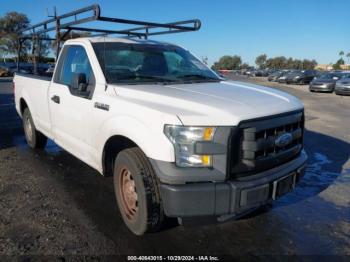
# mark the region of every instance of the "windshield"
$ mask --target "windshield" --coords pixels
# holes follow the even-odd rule
[[[293,76],[303,74],[301,72],[297,71],[293,71],[291,72],[287,75]]]
[[[120,83],[135,84],[151,82],[154,83],[180,83],[203,82],[221,81],[221,79],[206,66],[189,52],[179,47],[165,44],[160,45],[156,44],[143,44],[113,43],[94,43],[93,46],[100,64],[103,70],[108,83]]]
[[[283,72],[279,71],[272,73],[271,76],[278,76],[282,75]]]
[[[319,78],[320,79],[330,79],[337,78],[341,78],[341,75],[332,73],[324,73],[326,74],[322,74]]]

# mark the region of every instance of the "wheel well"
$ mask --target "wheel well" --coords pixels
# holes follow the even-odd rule
[[[26,102],[22,97],[20,100],[20,111],[23,116],[23,113],[26,107],[27,109],[28,107],[28,106]]]
[[[114,162],[117,155],[123,150],[129,148],[138,146],[133,142],[133,141],[123,136],[116,135],[108,139],[104,147],[102,160],[103,164],[103,174],[106,176],[112,176],[113,174]]]

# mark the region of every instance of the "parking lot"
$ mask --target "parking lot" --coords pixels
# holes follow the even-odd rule
[[[118,212],[113,191],[112,178],[105,178],[74,157],[51,142],[44,151],[32,151],[26,146],[22,130],[21,121],[15,113],[11,82],[7,81],[0,81],[0,255],[36,254],[45,255],[69,255],[73,254],[96,255],[115,255],[122,254],[145,255],[163,254],[202,255],[304,255],[350,254],[350,105],[350,97],[337,96],[333,94],[310,93],[306,86],[271,83],[262,78],[250,78],[243,76],[234,76],[234,80],[251,82],[271,86],[290,93],[300,98],[305,103],[306,122],[305,146],[309,159],[306,175],[294,191],[278,200],[270,207],[237,221],[232,221],[216,225],[176,226],[170,223],[164,231],[140,237],[135,236],[126,229]]]

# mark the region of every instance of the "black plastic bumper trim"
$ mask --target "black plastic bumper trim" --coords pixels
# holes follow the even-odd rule
[[[207,182],[203,183],[194,183],[179,185],[160,184],[160,188],[164,210],[167,216],[172,217],[216,216],[216,217],[228,215],[238,215],[245,212],[249,209],[263,205],[272,200],[271,192],[272,182],[290,173],[297,172],[297,183],[304,173],[307,157],[304,151],[299,157],[277,168],[271,170],[263,175],[258,175],[253,179],[242,181],[235,180],[231,181],[214,183]]]

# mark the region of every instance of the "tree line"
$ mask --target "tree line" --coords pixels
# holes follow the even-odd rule
[[[3,60],[16,61],[19,54],[19,39],[22,35],[21,31],[26,29],[30,27],[30,21],[26,15],[21,13],[13,12],[8,12],[2,17],[0,17],[0,56]],[[33,58],[31,47],[31,41],[24,41],[21,46],[21,62],[30,62]],[[48,56],[50,48],[50,42],[46,41],[41,41],[40,46],[40,50],[41,51],[37,50],[38,57],[40,57],[42,62],[48,60]]]
[[[20,55],[19,54],[19,39],[24,35],[20,32],[27,29],[31,26],[29,18],[25,14],[16,12],[8,12],[2,17],[0,17],[0,58],[5,61],[5,60],[10,61],[17,62],[17,58],[20,57],[21,62],[33,62],[34,56],[32,46],[32,41],[28,40],[24,41],[21,46]],[[57,41],[40,40],[39,42],[40,48],[38,48],[34,51],[39,60],[36,61],[45,63],[48,62],[53,62],[56,60],[51,56],[56,52]],[[66,37],[63,41],[71,38],[75,38],[85,36],[89,36],[91,33],[85,32],[71,31]],[[40,36],[46,38],[49,36],[45,34]],[[55,52],[51,52],[52,49]]]
[[[285,56],[279,56],[271,58],[267,58],[267,54],[263,54],[256,57],[255,64],[261,69],[269,68],[274,69],[313,69],[317,66],[317,61],[313,59],[314,60],[305,59],[301,60],[301,59],[286,58]]]
[[[273,69],[313,69],[317,66],[317,61],[313,60],[305,59],[301,60],[299,59],[287,58],[284,56],[279,56],[271,58],[268,58],[266,54],[263,54],[256,57],[255,62],[258,68],[263,69],[268,69],[266,68]],[[235,70],[249,68],[249,65],[246,63],[242,63],[241,57],[237,55],[231,56],[226,55],[221,57],[218,61],[213,64],[212,68],[215,70]]]

